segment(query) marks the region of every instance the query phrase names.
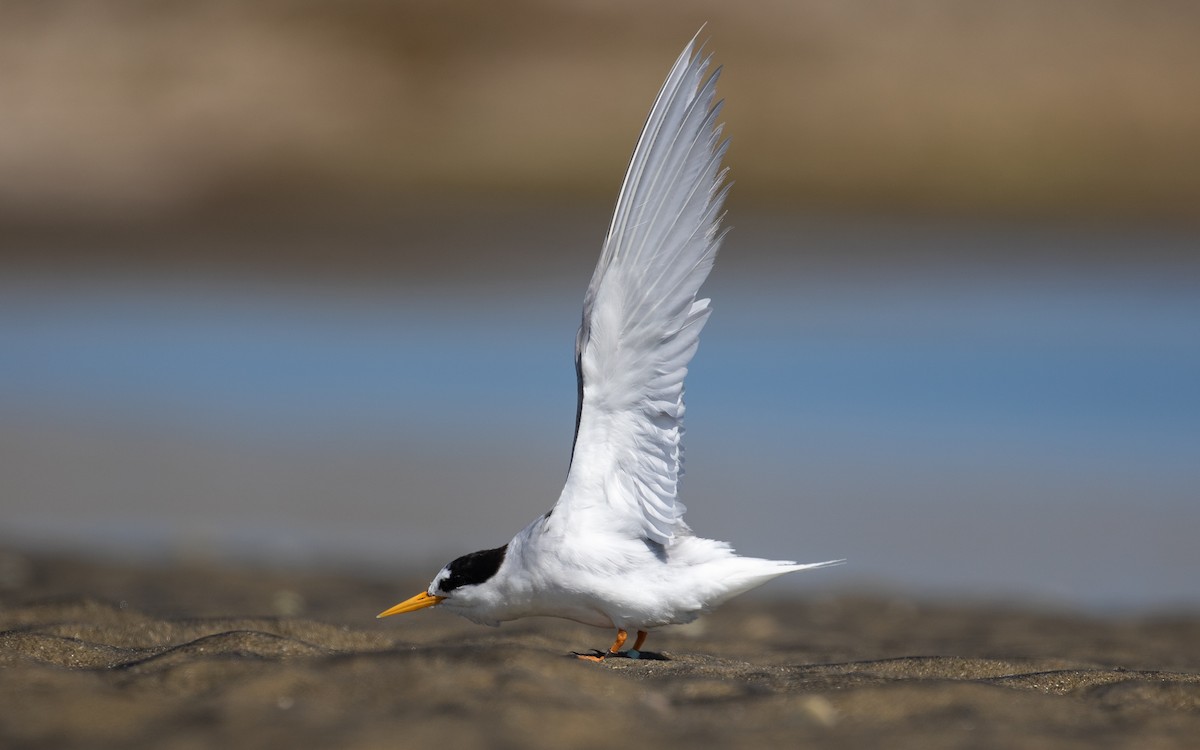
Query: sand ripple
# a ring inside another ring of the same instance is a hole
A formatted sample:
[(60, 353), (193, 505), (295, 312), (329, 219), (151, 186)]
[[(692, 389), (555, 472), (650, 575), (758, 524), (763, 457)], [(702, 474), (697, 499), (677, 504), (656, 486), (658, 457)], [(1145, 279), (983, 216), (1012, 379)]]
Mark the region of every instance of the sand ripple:
[[(62, 596), (0, 602), (0, 746), (71, 747), (316, 747), (367, 748), (439, 744), (456, 748), (491, 747), (853, 747), (1192, 747), (1200, 732), (1200, 622), (1190, 617), (1111, 621), (976, 607), (923, 608), (879, 598), (843, 598), (766, 605), (749, 600), (691, 627), (654, 635), (651, 646), (663, 649), (668, 661), (615, 659), (598, 666), (574, 660), (568, 651), (603, 645), (606, 633), (536, 620), (485, 630), (437, 612), (394, 623), (376, 623), (371, 617), (391, 596), (366, 582), (326, 582), (329, 607), (310, 616), (182, 617), (153, 615), (99, 598)], [(269, 601), (278, 584), (250, 573), (242, 574), (245, 591), (229, 590), (230, 579), (199, 593), (206, 611), (219, 611), (233, 601)], [(321, 592), (321, 582), (290, 581), (296, 590)]]

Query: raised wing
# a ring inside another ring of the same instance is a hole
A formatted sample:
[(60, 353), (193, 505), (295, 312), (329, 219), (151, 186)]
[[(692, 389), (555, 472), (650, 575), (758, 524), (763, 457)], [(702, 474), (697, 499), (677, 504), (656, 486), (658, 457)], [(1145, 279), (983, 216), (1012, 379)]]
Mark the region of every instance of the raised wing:
[(720, 162), (729, 141), (721, 141), (721, 126), (715, 123), (721, 103), (713, 104), (718, 71), (705, 80), (709, 59), (694, 54), (694, 38), (675, 62), (651, 110), (628, 169), (598, 264), (585, 296), (582, 322), (576, 340), (576, 367), (579, 380), (579, 403), (571, 470), (556, 509), (576, 523), (599, 524), (665, 544), (683, 529), (684, 506), (676, 499), (682, 469), (682, 432), (684, 379), (710, 311), (709, 300), (696, 297), (711, 269), (722, 237), (719, 212), (726, 194)]

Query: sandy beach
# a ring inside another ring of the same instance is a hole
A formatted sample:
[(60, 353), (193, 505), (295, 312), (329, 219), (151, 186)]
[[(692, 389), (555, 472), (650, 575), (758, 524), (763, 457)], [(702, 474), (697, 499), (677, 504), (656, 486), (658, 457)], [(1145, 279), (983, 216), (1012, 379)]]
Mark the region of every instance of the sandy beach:
[(7, 553), (0, 560), (0, 743), (5, 747), (341, 747), (586, 747), (671, 746), (718, 747), (1192, 747), (1200, 732), (1200, 615), (1189, 614), (1098, 617), (1010, 605), (916, 601), (897, 593), (834, 593), (780, 600), (765, 596), (742, 597), (696, 624), (655, 633), (647, 644), (660, 658), (584, 663), (569, 653), (607, 645), (609, 633), (557, 621), (522, 621), (489, 630), (436, 610), (379, 622), (372, 615), (425, 585), (420, 575), (371, 578), (346, 574), (193, 564), (122, 563)]

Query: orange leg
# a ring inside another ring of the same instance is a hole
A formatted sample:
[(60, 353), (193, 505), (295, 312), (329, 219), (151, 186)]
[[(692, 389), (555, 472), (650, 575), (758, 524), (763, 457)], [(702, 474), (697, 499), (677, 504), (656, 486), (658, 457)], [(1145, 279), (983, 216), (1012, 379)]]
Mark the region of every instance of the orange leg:
[(646, 631), (639, 630), (632, 650), (635, 651), (640, 651), (649, 633)]
[[(627, 638), (627, 631), (619, 629), (614, 643), (606, 653), (598, 655), (575, 654), (578, 658), (591, 661), (600, 662), (608, 656), (614, 654), (618, 653), (621, 648), (624, 644)], [(639, 631), (639, 640), (641, 637), (641, 631)]]

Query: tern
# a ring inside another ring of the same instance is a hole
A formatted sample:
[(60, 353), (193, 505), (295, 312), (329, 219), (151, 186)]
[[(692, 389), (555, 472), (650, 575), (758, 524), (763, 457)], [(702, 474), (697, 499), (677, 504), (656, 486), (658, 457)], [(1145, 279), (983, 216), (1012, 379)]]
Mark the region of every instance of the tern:
[[(677, 496), (683, 465), (684, 380), (711, 310), (709, 298), (696, 298), (715, 261), (723, 237), (721, 208), (729, 188), (721, 162), (729, 144), (717, 122), (723, 102), (713, 103), (719, 68), (706, 77), (711, 59), (691, 40), (674, 63), (651, 109), (631, 159), (600, 256), (586, 293), (575, 346), (578, 404), (569, 472), (557, 503), (502, 546), (457, 557), (440, 570), (425, 591), (379, 614), (378, 618), (439, 606), (485, 626), (531, 616), (550, 616), (617, 631), (609, 651), (575, 655), (596, 661), (618, 654), (637, 658), (650, 630), (688, 622), (729, 599), (788, 572), (833, 565), (841, 560), (809, 564), (738, 556), (729, 544), (696, 536), (682, 518), (686, 509)], [(630, 631), (638, 633), (632, 651), (621, 652)]]

